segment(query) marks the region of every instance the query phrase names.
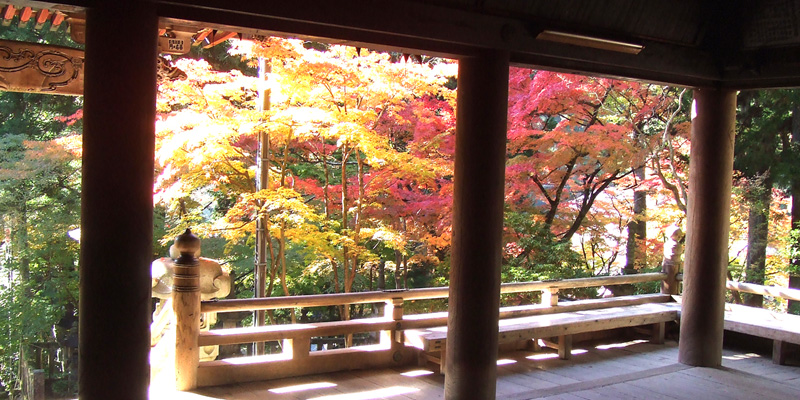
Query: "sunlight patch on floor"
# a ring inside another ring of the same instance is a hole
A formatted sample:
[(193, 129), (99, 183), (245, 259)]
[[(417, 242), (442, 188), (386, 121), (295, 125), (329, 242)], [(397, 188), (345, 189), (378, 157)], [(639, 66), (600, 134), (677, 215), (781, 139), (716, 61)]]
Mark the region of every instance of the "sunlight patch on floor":
[(226, 400), (223, 398), (211, 397), (193, 393), (179, 391), (172, 389), (168, 389), (153, 387), (151, 385), (149, 392), (149, 399), (152, 400)]
[(556, 353), (543, 353), (541, 354), (536, 354), (529, 356), (525, 357), (528, 359), (533, 360), (541, 360), (554, 359), (558, 358), (558, 354)]
[(644, 343), (648, 342), (648, 340), (638, 339), (640, 340), (634, 340), (626, 342), (614, 343), (595, 346), (595, 349), (602, 350), (614, 349), (618, 348), (622, 348), (637, 344)]
[(723, 359), (736, 361), (734, 360), (741, 360), (746, 359), (757, 358), (761, 357), (760, 355), (753, 353), (747, 353), (745, 354), (737, 354), (729, 356), (722, 356)]
[[(557, 353), (539, 353), (541, 354), (536, 354), (525, 357), (531, 360), (541, 360), (556, 359), (559, 357)], [(584, 354), (589, 352), (585, 349), (574, 349), (571, 351), (571, 355), (579, 355)]]
[(362, 392), (348, 393), (336, 395), (331, 395), (312, 398), (307, 400), (366, 400), (377, 399), (396, 396), (417, 392), (421, 389), (399, 386)]
[(421, 370), (414, 370), (401, 373), (402, 376), (411, 377), (416, 377), (430, 375), (434, 374), (434, 372), (429, 370), (425, 370), (419, 369)]
[(302, 384), (270, 389), (268, 391), (272, 393), (281, 394), (296, 392), (318, 389), (329, 388), (338, 386), (337, 384), (329, 382), (313, 382), (315, 383)]
[(511, 359), (499, 359), (498, 358), (497, 363), (498, 366), (512, 364), (516, 363), (518, 361)]

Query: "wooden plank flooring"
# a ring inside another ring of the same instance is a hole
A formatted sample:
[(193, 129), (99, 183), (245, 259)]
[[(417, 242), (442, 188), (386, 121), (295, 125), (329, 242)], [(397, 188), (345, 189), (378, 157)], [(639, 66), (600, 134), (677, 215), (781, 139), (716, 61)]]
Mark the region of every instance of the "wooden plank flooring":
[[(643, 341), (575, 346), (571, 360), (559, 360), (553, 350), (546, 349), (541, 352), (518, 351), (501, 354), (502, 365), (498, 365), (497, 398), (507, 400), (545, 399), (552, 400), (637, 399), (671, 400), (756, 399), (800, 399), (800, 364), (794, 359), (794, 366), (780, 366), (772, 364), (770, 356), (725, 349), (722, 369), (694, 368), (677, 363), (677, 344), (654, 345)], [(430, 365), (426, 368), (414, 368), (354, 371), (279, 380), (206, 388), (189, 393), (178, 393), (151, 388), (151, 399), (226, 400), (278, 400), (443, 399), (444, 376), (432, 373), (437, 367)]]

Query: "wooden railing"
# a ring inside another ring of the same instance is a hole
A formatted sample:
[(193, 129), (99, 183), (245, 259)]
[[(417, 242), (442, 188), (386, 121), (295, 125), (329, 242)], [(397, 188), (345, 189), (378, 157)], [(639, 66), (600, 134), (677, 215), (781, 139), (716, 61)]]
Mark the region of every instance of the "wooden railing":
[[(212, 330), (195, 334), (189, 325), (195, 325), (193, 318), (186, 318), (192, 308), (186, 301), (187, 291), (175, 291), (174, 304), (184, 304), (175, 308), (177, 321), (178, 346), (184, 345), (183, 358), (176, 358), (176, 372), (179, 388), (185, 390), (198, 386), (211, 386), (231, 382), (284, 377), (359, 368), (389, 367), (412, 361), (412, 352), (393, 336), (401, 330), (447, 326), (447, 312), (404, 315), (404, 303), (408, 301), (448, 298), (449, 287), (435, 287), (409, 290), (349, 293), (206, 301), (198, 304), (201, 313), (267, 310), (376, 303), (385, 303), (384, 316), (352, 320)], [(566, 311), (621, 306), (655, 301), (651, 298), (637, 297), (604, 299), (559, 303), (559, 290), (663, 281), (669, 276), (665, 273), (648, 273), (634, 275), (612, 276), (501, 284), (501, 294), (542, 292), (542, 304), (526, 306), (505, 307), (499, 311), (501, 318), (535, 315)], [(196, 358), (198, 346), (224, 345), (270, 341), (282, 341), (283, 353), (277, 355), (212, 361), (197, 364)], [(354, 348), (310, 352), (310, 338), (355, 334), (364, 332), (380, 332), (380, 344), (370, 346), (358, 346)]]
[(749, 283), (737, 282), (728, 280), (726, 284), (727, 289), (747, 293), (776, 297), (791, 300), (800, 301), (800, 290), (774, 286), (767, 286)]
[[(317, 295), (292, 296), (246, 299), (231, 299), (200, 302), (198, 290), (199, 283), (198, 262), (194, 255), (199, 248), (199, 240), (188, 232), (176, 239), (175, 246), (181, 257), (176, 261), (172, 303), (176, 319), (176, 385), (179, 390), (187, 390), (199, 386), (211, 386), (228, 383), (278, 378), (359, 368), (388, 367), (411, 362), (414, 352), (404, 346), (400, 336), (403, 330), (447, 326), (447, 312), (404, 315), (404, 303), (410, 301), (448, 298), (450, 289), (445, 287)], [(542, 292), (541, 305), (502, 307), (499, 318), (508, 318), (632, 305), (671, 300), (675, 284), (676, 271), (670, 270), (666, 272), (501, 284), (500, 294)], [(219, 329), (199, 332), (199, 313), (211, 313), (368, 304), (385, 303), (383, 316), (341, 321)], [(559, 291), (569, 289), (622, 285), (662, 281), (662, 294), (576, 301), (559, 303)], [(206, 346), (264, 342), (282, 341), (283, 353), (275, 355), (199, 362), (199, 347)], [(310, 352), (310, 338), (347, 335), (364, 332), (381, 332), (379, 345)]]
[[(447, 323), (447, 312), (404, 315), (404, 304), (409, 301), (443, 299), (449, 296), (449, 287), (260, 298), (219, 300), (200, 302), (197, 261), (193, 256), (200, 243), (195, 239), (175, 243), (182, 255), (176, 263), (172, 304), (176, 317), (176, 371), (177, 387), (182, 390), (228, 383), (279, 378), (360, 368), (392, 367), (411, 362), (414, 352), (403, 345), (402, 332), (409, 329), (444, 327)], [(522, 306), (501, 307), (500, 319), (573, 311), (625, 306), (653, 302), (669, 301), (677, 293), (678, 283), (683, 278), (672, 269), (666, 272), (501, 284), (500, 294), (542, 292), (541, 304)], [(221, 329), (199, 332), (199, 313), (216, 313), (336, 306), (385, 303), (383, 316), (352, 320)], [(559, 303), (559, 292), (568, 289), (635, 284), (662, 281), (661, 294), (563, 302)], [(225, 345), (282, 341), (283, 353), (273, 355), (199, 362), (198, 351), (201, 346)], [(379, 332), (379, 344), (350, 348), (310, 352), (311, 338), (349, 335), (364, 332)], [(800, 290), (749, 284), (728, 281), (728, 289), (795, 300), (800, 300)]]
[[(217, 300), (201, 302), (201, 312), (228, 312), (326, 306), (388, 302), (395, 299), (401, 299), (405, 301), (448, 298), (449, 294), (449, 287), (436, 287), (430, 288), (349, 293), (273, 297), (263, 298)], [(501, 285), (501, 294), (523, 293), (539, 291), (552, 293), (556, 293), (561, 289), (571, 289), (662, 281), (668, 276), (664, 272), (642, 274), (614, 276), (604, 276), (547, 281), (540, 281), (513, 283), (506, 283)]]
[[(746, 293), (770, 296), (790, 300), (800, 301), (800, 289), (787, 288), (776, 286), (769, 286), (737, 281), (727, 280), (726, 283), (726, 289), (739, 292)], [(679, 281), (683, 281), (684, 277), (683, 274), (677, 274), (675, 278)]]
[[(403, 307), (405, 301), (448, 298), (449, 287), (438, 287), (395, 291), (367, 292), (273, 297), (267, 298), (219, 300), (202, 302), (200, 309), (202, 313), (213, 312), (229, 312), (251, 310), (270, 310), (292, 308), (345, 305), (352, 304), (385, 303), (384, 317), (308, 324), (280, 325), (272, 325), (260, 327), (212, 330), (201, 334), (198, 341), (198, 346), (225, 345), (243, 343), (288, 340), (296, 341), (316, 337), (343, 335), (365, 332), (411, 329), (440, 325), (446, 322), (446, 313), (431, 313), (404, 318)], [(613, 276), (501, 284), (501, 294), (542, 292), (542, 304), (550, 307), (558, 305), (558, 290), (662, 281), (667, 275), (662, 272), (633, 275)], [(298, 349), (297, 343), (293, 342), (291, 347)], [(301, 348), (309, 347), (304, 343)]]

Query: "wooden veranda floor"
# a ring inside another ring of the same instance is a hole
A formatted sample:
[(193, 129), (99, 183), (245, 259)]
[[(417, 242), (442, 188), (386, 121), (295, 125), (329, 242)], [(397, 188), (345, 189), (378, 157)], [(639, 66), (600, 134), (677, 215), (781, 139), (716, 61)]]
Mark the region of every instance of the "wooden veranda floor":
[[(502, 354), (498, 368), (497, 399), (554, 399), (577, 400), (604, 399), (723, 399), (727, 400), (744, 399), (800, 399), (800, 366), (779, 366), (772, 364), (770, 356), (725, 349), (722, 369), (694, 368), (677, 363), (677, 343), (668, 341), (666, 345), (653, 345), (641, 340), (621, 343), (607, 342), (575, 347), (572, 360), (559, 360), (552, 350), (546, 349), (541, 352), (519, 351)], [(200, 389), (190, 393), (161, 392), (155, 389), (151, 389), (151, 399), (193, 399), (290, 400), (423, 399), (443, 399), (444, 376), (432, 373), (433, 365), (423, 369), (411, 367), (400, 369), (356, 371)]]

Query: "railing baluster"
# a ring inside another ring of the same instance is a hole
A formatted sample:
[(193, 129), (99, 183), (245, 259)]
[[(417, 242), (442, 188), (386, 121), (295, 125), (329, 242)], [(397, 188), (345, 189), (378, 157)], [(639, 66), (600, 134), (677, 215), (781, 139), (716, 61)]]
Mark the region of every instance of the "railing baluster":
[(559, 295), (558, 297), (559, 288), (549, 288), (542, 291), (541, 304), (553, 307), (558, 305)]
[[(403, 318), (403, 312), (404, 298), (393, 298), (385, 302), (384, 313), (384, 318), (390, 318), (399, 323)], [(385, 346), (390, 345), (394, 346), (393, 343), (403, 343), (402, 331), (380, 331), (380, 344)], [(392, 335), (395, 335), (394, 340), (393, 339)]]
[(299, 359), (308, 357), (310, 354), (310, 346), (311, 336), (301, 336), (283, 340), (283, 355), (290, 355), (293, 360), (297, 360)]

